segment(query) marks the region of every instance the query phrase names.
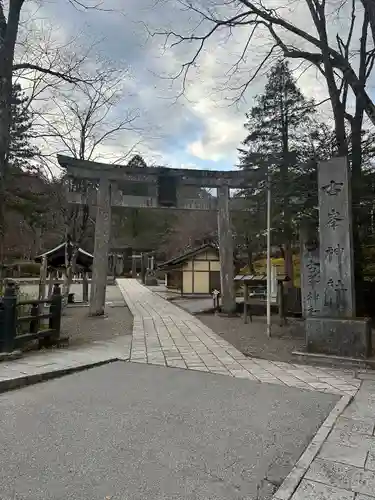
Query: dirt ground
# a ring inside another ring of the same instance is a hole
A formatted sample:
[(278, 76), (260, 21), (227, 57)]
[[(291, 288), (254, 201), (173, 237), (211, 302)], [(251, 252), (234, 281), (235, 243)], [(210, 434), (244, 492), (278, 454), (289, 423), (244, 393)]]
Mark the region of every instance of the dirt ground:
[(61, 336), (69, 335), (69, 346), (78, 346), (97, 341), (103, 341), (112, 339), (120, 335), (131, 335), (133, 324), (133, 317), (129, 309), (126, 305), (119, 289), (115, 286), (107, 287), (107, 294), (106, 315), (103, 317), (88, 317), (88, 306), (77, 305), (69, 306), (66, 308), (62, 317), (62, 325)]
[[(73, 305), (69, 305), (64, 309), (61, 320), (61, 340), (60, 347), (68, 347), (73, 349), (99, 341), (107, 341), (115, 338), (121, 335), (131, 335), (133, 326), (133, 317), (129, 309), (125, 303), (121, 293), (117, 286), (107, 286), (105, 315), (101, 317), (88, 317), (89, 306), (78, 303)], [(37, 339), (27, 344), (22, 347), (24, 354), (33, 355), (39, 351)], [(73, 285), (73, 290), (80, 300), (78, 285)], [(33, 290), (29, 286), (28, 294), (30, 295)], [(48, 347), (48, 350), (55, 349), (57, 347)], [(65, 337), (69, 338), (68, 342), (65, 342)]]
[(69, 336), (69, 347), (75, 347), (97, 341), (104, 341), (112, 339), (120, 335), (132, 335), (133, 318), (127, 306), (123, 305), (109, 306), (106, 309), (106, 316), (93, 318), (88, 316), (88, 307), (76, 307), (72, 308), (68, 307), (62, 319), (62, 327), (61, 336)]
[(280, 327), (277, 322), (278, 318), (273, 317), (272, 332), (272, 337), (268, 339), (266, 329), (266, 318), (258, 316), (253, 316), (253, 321), (244, 324), (242, 316), (234, 317), (229, 318), (211, 314), (199, 314), (199, 319), (216, 333), (222, 337), (246, 355), (275, 361), (292, 362), (296, 362), (295, 356), (292, 356), (292, 351), (304, 349), (304, 338), (303, 323), (301, 320), (290, 318), (286, 326)]

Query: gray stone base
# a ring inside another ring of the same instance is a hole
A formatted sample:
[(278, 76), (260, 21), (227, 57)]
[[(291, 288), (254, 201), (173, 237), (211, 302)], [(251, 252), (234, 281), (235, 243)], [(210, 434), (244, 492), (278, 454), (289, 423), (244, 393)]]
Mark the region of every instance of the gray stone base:
[(152, 276), (146, 276), (145, 281), (145, 285), (148, 286), (156, 286), (158, 285), (158, 281), (156, 277)]
[(371, 328), (369, 319), (351, 319), (339, 318), (317, 317), (311, 317), (306, 319), (306, 346), (308, 352), (328, 354), (339, 356), (348, 356), (356, 358), (366, 358), (372, 355)]
[(6, 352), (1, 352), (0, 355), (0, 361), (7, 361), (21, 358), (22, 356), (22, 351), (20, 350), (15, 350), (13, 351), (8, 353)]

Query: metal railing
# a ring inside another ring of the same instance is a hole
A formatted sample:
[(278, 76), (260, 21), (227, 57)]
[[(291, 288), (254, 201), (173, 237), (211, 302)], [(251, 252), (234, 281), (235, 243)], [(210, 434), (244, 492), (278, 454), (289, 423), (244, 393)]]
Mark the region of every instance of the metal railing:
[[(61, 292), (59, 284), (54, 284), (53, 293), (50, 299), (34, 300), (17, 300), (17, 291), (15, 282), (9, 282), (5, 289), (3, 297), (0, 298), (0, 352), (11, 352), (17, 348), (21, 348), (26, 343), (33, 340), (38, 340), (39, 347), (46, 347), (58, 343), (60, 337), (61, 325), (62, 299)], [(30, 306), (28, 315), (19, 316), (20, 308), (25, 309), (25, 306)], [(42, 320), (48, 320), (48, 326), (41, 328), (41, 324)], [(48, 312), (44, 312), (44, 304), (49, 305)]]

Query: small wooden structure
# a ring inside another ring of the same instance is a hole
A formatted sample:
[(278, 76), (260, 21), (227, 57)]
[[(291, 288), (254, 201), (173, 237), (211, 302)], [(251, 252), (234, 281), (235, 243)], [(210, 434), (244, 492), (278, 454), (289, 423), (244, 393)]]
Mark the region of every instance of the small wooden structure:
[[(235, 284), (243, 285), (244, 307), (244, 323), (247, 323), (249, 316), (252, 322), (251, 305), (255, 304), (254, 300), (258, 303), (266, 303), (266, 294), (261, 298), (255, 293), (254, 299), (251, 299), (249, 290), (261, 287), (265, 290), (267, 290), (267, 274), (261, 274), (259, 275), (251, 274), (245, 275), (237, 275), (234, 279)], [(284, 290), (284, 283), (289, 281), (289, 277), (285, 275), (277, 275), (277, 297), (276, 301), (278, 308), (278, 312), (281, 326), (286, 323), (286, 314)]]
[[(58, 269), (65, 269), (66, 265), (66, 255), (71, 255), (73, 250), (73, 244), (71, 243), (64, 242), (56, 247), (34, 258), (36, 262), (41, 263), (41, 267), (39, 291), (39, 299), (43, 299), (45, 296), (45, 289), (48, 271), (50, 276), (49, 283), (48, 297), (51, 295), (53, 284), (56, 277), (56, 273)], [(93, 255), (79, 247), (76, 259), (76, 267), (81, 270), (83, 275), (82, 279), (83, 291), (83, 301), (88, 303), (88, 280), (87, 273), (91, 271), (93, 262)]]
[(206, 244), (197, 248), (189, 250), (183, 254), (176, 257), (165, 262), (158, 267), (158, 270), (165, 271), (167, 288), (176, 288), (180, 290), (182, 294), (206, 295), (211, 294), (214, 289), (221, 290), (220, 279), (220, 264), (219, 251), (216, 245), (212, 244)]

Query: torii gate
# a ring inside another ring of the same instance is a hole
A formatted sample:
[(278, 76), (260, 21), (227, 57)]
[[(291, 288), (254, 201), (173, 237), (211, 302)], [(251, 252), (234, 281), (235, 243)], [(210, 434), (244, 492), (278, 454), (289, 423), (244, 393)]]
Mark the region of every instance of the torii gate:
[[(218, 229), (221, 272), (222, 311), (226, 313), (234, 312), (236, 305), (235, 300), (233, 258), (233, 240), (230, 221), (230, 210), (241, 210), (242, 199), (230, 199), (230, 188), (248, 188), (249, 174), (244, 171), (218, 171), (168, 168), (164, 167), (139, 167), (114, 165), (89, 161), (58, 155), (58, 163), (66, 169), (69, 182), (68, 202), (72, 203), (97, 205), (95, 232), (94, 257), (89, 314), (95, 316), (104, 314), (111, 218), (111, 207), (115, 207), (215, 211), (218, 213)], [(217, 188), (217, 197), (197, 198), (189, 197), (188, 189), (193, 186), (203, 188)]]

